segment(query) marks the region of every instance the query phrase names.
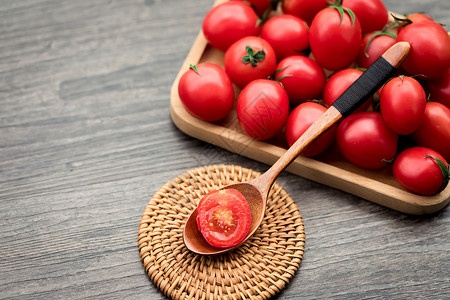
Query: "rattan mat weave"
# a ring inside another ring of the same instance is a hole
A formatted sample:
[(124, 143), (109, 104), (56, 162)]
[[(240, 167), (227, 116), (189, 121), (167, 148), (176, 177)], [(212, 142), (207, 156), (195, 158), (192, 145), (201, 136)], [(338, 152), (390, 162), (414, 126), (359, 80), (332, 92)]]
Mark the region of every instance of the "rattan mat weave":
[(155, 285), (167, 296), (173, 299), (268, 299), (282, 290), (295, 274), (300, 265), (304, 250), (305, 236), (304, 227), (301, 215), (296, 204), (283, 188), (276, 183), (273, 186), (268, 199), (266, 214), (262, 224), (253, 237), (234, 251), (216, 256), (206, 256), (195, 254), (186, 248), (182, 239), (182, 232), (184, 223), (203, 195), (210, 191), (231, 183), (241, 182), (257, 177), (259, 173), (242, 167), (231, 165), (213, 165), (187, 171), (166, 183), (150, 200), (143, 213), (138, 232), (138, 242), (141, 259), (148, 275)]

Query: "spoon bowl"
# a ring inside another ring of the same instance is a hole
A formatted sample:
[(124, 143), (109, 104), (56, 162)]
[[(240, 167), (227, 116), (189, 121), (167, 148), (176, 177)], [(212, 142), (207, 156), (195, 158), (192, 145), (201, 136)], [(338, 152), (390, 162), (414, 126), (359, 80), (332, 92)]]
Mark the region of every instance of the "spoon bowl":
[(257, 180), (259, 177), (252, 181), (228, 185), (220, 189), (235, 189), (242, 193), (249, 203), (251, 215), (251, 222), (249, 231), (246, 237), (240, 244), (233, 247), (225, 248), (218, 248), (210, 245), (205, 239), (198, 228), (196, 220), (198, 212), (197, 208), (193, 211), (186, 222), (183, 232), (183, 236), (184, 242), (188, 249), (199, 254), (207, 255), (224, 253), (234, 249), (251, 237), (258, 228), (264, 217), (267, 199), (267, 195), (258, 188), (258, 182), (252, 183)]
[(228, 252), (238, 247), (252, 236), (256, 231), (260, 225), (264, 217), (268, 194), (275, 180), (282, 171), (309, 145), (321, 135), (355, 110), (379, 89), (389, 78), (395, 74), (397, 68), (406, 57), (410, 49), (409, 43), (405, 42), (398, 42), (390, 48), (367, 69), (334, 103), (317, 121), (313, 123), (285, 153), (264, 173), (251, 181), (229, 185), (220, 189), (235, 189), (241, 192), (248, 202), (250, 207), (251, 215), (251, 223), (249, 231), (243, 241), (239, 244), (233, 247), (225, 248), (220, 248), (212, 246), (205, 240), (197, 226), (196, 218), (198, 213), (197, 208), (193, 211), (187, 220), (183, 230), (183, 240), (187, 248), (196, 253), (206, 255), (214, 255)]

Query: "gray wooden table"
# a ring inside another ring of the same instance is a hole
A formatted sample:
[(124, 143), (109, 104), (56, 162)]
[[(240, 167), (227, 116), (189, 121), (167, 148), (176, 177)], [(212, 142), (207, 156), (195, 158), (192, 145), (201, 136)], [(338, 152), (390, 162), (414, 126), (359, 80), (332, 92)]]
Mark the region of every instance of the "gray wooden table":
[[(202, 19), (212, 4), (213, 0), (131, 0), (64, 1), (36, 0), (30, 1), (2, 0), (0, 7), (0, 298), (5, 299), (103, 299), (166, 299), (149, 280), (141, 264), (137, 244), (138, 223), (150, 197), (167, 181), (189, 169), (215, 163), (236, 164), (262, 172), (268, 166), (214, 147), (185, 135), (173, 125), (169, 112), (169, 94), (171, 85), (201, 26)], [(284, 172), (278, 181), (296, 199), (304, 220), (307, 238), (304, 258), (299, 271), (278, 299), (411, 299), (450, 299), (450, 213), (448, 208), (432, 216), (412, 217), (377, 205), (359, 198)], [(385, 0), (389, 10), (401, 13), (426, 11), (442, 23), (450, 24), (450, 0), (416, 0), (408, 1)]]

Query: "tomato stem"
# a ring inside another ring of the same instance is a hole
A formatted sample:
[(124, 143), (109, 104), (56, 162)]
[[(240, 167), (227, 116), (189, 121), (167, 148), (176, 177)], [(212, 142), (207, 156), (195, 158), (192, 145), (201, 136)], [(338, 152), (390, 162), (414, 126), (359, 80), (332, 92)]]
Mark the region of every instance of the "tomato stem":
[(193, 70), (199, 75), (200, 75), (196, 65), (193, 65), (191, 63), (189, 68)]
[(439, 192), (443, 191), (447, 186), (449, 182), (450, 176), (449, 166), (447, 165), (441, 160), (437, 158), (430, 155), (425, 155), (424, 158), (432, 158), (439, 166), (443, 176), (443, 180), (444, 179), (440, 189)]
[[(261, 17), (258, 22), (258, 25), (262, 25), (266, 23), (270, 16), (270, 12), (277, 10), (279, 3), (283, 1), (284, 0), (268, 0), (271, 4), (263, 13)], [(243, 1), (246, 2), (248, 1)]]
[(351, 23), (352, 27), (354, 26), (356, 17), (352, 10), (348, 8), (342, 6), (342, 0), (335, 0), (334, 4), (333, 2), (332, 4), (328, 2), (328, 3), (332, 5), (328, 6), (335, 9), (337, 9), (340, 15), (340, 21), (339, 26), (341, 25), (344, 18), (345, 11), (349, 15), (351, 19)]
[(393, 17), (396, 24), (401, 27), (404, 27), (408, 25), (413, 23), (414, 22), (407, 17), (401, 18), (403, 17), (399, 17), (393, 14), (390, 15)]
[(250, 63), (252, 67), (256, 67), (258, 64), (258, 62), (263, 61), (265, 58), (265, 52), (264, 50), (260, 50), (255, 53), (253, 49), (249, 46), (246, 46), (247, 55), (244, 55), (241, 59), (241, 61), (245, 64)]
[(380, 160), (386, 163), (391, 164), (394, 162), (395, 158), (395, 157), (389, 160), (385, 159)]
[(373, 33), (368, 42), (365, 48), (364, 53), (366, 57), (370, 57), (369, 56), (367, 52), (367, 51), (369, 47), (373, 41), (375, 37), (382, 36), (389, 36), (395, 39), (397, 38), (397, 35), (391, 32), (385, 31), (387, 30), (383, 30), (381, 31), (377, 31)]

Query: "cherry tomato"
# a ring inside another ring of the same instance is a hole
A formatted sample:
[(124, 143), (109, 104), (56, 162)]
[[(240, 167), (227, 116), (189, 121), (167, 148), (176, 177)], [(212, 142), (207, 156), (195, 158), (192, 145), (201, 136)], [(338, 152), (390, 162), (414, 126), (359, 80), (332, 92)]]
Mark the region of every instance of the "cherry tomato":
[(261, 32), (261, 37), (271, 45), (275, 51), (277, 59), (280, 60), (288, 56), (295, 55), (309, 55), (309, 27), (305, 21), (293, 15), (279, 15), (271, 18), (263, 25)]
[(342, 121), (338, 126), (336, 134), (336, 139), (339, 150), (348, 161), (357, 166), (366, 169), (377, 169), (386, 166), (388, 161), (392, 160), (396, 154), (398, 141), (398, 135), (389, 128), (385, 123), (380, 113), (367, 111), (369, 112), (353, 113)]
[(305, 21), (310, 25), (315, 15), (320, 11), (328, 6), (327, 0), (283, 0), (282, 3), (282, 9), (283, 13), (293, 15), (299, 17)]
[(224, 62), (225, 70), (235, 85), (242, 89), (247, 84), (256, 79), (264, 79), (270, 77), (275, 70), (277, 62), (276, 55), (273, 49), (269, 43), (260, 37), (246, 37), (239, 40), (230, 46), (225, 53)]
[(383, 118), (387, 125), (395, 132), (402, 135), (408, 135), (417, 130), (421, 123), (423, 118), (427, 101), (425, 92), (424, 90), (418, 81), (411, 77), (405, 76), (401, 76), (391, 79), (382, 89), (380, 95), (380, 107)]
[(426, 84), (428, 90), (430, 94), (430, 100), (433, 101), (439, 102), (443, 104), (448, 108), (450, 109), (450, 67), (445, 74), (441, 77), (439, 79), (431, 80), (427, 81)]
[(376, 31), (381, 31), (388, 22), (388, 12), (382, 0), (343, 0), (342, 5), (352, 10), (358, 18), (360, 22), (363, 35)]
[(200, 201), (198, 207), (197, 224), (200, 231), (207, 242), (215, 247), (226, 248), (238, 245), (246, 236), (249, 230), (251, 221), (251, 213), (249, 205), (246, 199), (238, 190), (232, 189), (226, 189), (213, 191), (205, 195)]
[(213, 7), (206, 15), (202, 24), (203, 32), (210, 45), (220, 50), (225, 51), (231, 44), (240, 39), (247, 36), (258, 36), (261, 28), (256, 12), (246, 3), (238, 1), (228, 1)]
[(357, 17), (350, 11), (342, 8), (329, 7), (320, 11), (314, 18), (310, 27), (310, 45), (312, 53), (317, 62), (324, 68), (332, 71), (336, 71), (348, 67), (356, 58), (358, 54), (362, 40), (361, 26)]
[(410, 191), (417, 194), (429, 196), (434, 195), (445, 189), (448, 184), (449, 177), (448, 164), (444, 157), (434, 150), (424, 147), (413, 147), (405, 150), (400, 153), (395, 160), (393, 166), (393, 175), (400, 184)]
[(280, 61), (276, 67), (277, 71), (274, 78), (282, 84), (288, 94), (289, 98), (291, 104), (296, 105), (302, 102), (309, 100), (319, 99), (326, 82), (326, 76), (324, 71), (315, 61), (308, 57), (295, 55), (297, 56), (290, 56)]
[(237, 117), (240, 125), (249, 136), (258, 140), (266, 140), (275, 136), (282, 130), (288, 117), (289, 111), (289, 101), (287, 93), (279, 83), (268, 79), (258, 79), (249, 83), (240, 93), (237, 100)]
[(233, 108), (234, 100), (234, 91), (232, 83), (230, 79), (224, 70), (216, 64), (205, 62), (192, 67), (184, 73), (180, 79), (178, 87), (178, 93), (181, 101), (184, 105), (187, 111), (198, 118), (210, 122), (222, 119), (228, 115)]
[[(285, 133), (287, 142), (291, 147), (295, 142), (317, 119), (323, 115), (327, 108), (315, 102), (304, 102), (294, 108), (290, 114), (286, 123)], [(302, 156), (311, 157), (322, 153), (329, 148), (335, 139), (336, 127), (335, 125), (326, 132), (306, 148), (301, 154)]]
[(433, 21), (420, 21), (422, 22), (413, 23), (408, 25), (402, 29), (397, 38), (397, 41), (406, 41), (410, 43), (411, 47), (410, 51), (404, 62), (402, 64), (402, 68), (406, 70), (410, 75), (418, 75), (423, 76), (427, 79), (436, 79), (444, 75), (450, 66), (450, 38), (446, 30), (439, 24)]
[[(349, 68), (341, 70), (333, 74), (328, 80), (325, 85), (323, 93), (323, 101), (327, 106), (331, 106), (344, 91), (360, 77), (363, 73), (363, 71), (356, 69)], [(359, 112), (366, 111), (374, 99), (371, 96), (367, 101), (358, 108), (355, 112)]]
[(417, 130), (412, 135), (413, 138), (417, 145), (430, 148), (438, 152), (448, 161), (450, 161), (450, 109), (438, 102), (428, 102), (425, 109), (423, 121)]
[(271, 1), (272, 0), (233, 0), (236, 1), (241, 1), (249, 3), (255, 10), (257, 14), (261, 17), (266, 13), (272, 8), (273, 4)]
[(358, 67), (367, 69), (370, 66), (387, 50), (396, 43), (396, 36), (390, 33), (379, 31), (381, 32), (377, 32), (368, 34), (363, 38), (363, 42), (360, 49), (359, 53), (356, 59), (356, 63)]

